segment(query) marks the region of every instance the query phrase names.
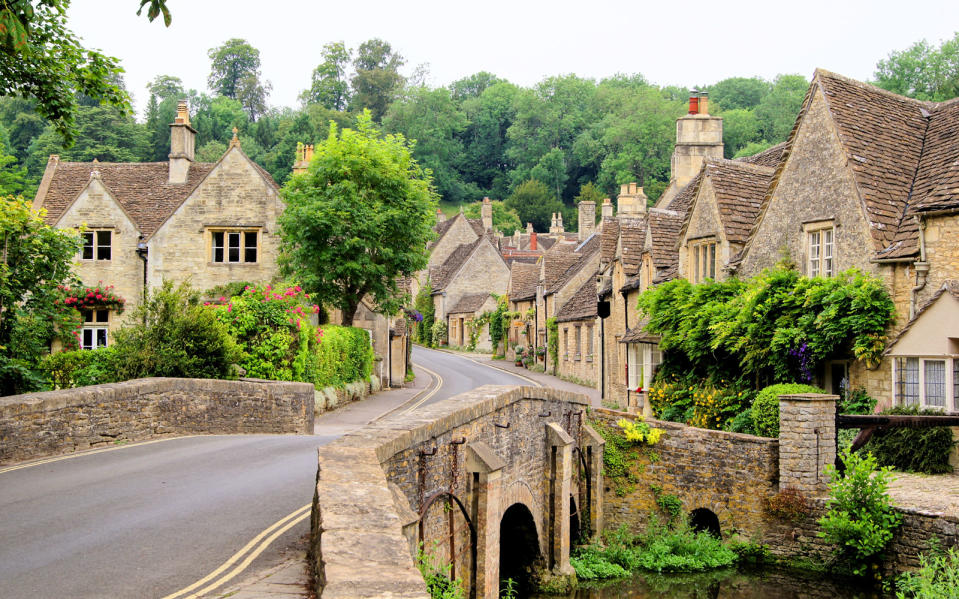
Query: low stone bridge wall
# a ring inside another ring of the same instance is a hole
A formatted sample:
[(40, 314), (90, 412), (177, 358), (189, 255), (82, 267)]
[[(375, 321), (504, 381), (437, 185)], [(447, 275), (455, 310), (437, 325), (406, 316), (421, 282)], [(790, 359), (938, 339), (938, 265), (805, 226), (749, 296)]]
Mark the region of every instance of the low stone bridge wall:
[(570, 538), (581, 525), (597, 531), (602, 525), (602, 439), (585, 424), (587, 397), (553, 389), (486, 386), (418, 410), (414, 416), (396, 416), (354, 432), (319, 450), (319, 464), (312, 525), (311, 560), (317, 572), (318, 595), (326, 599), (346, 597), (428, 597), (413, 558), (421, 541), (438, 564), (453, 563), (453, 572), (476, 597), (499, 597), (501, 547), (505, 552), (504, 569), (536, 560), (534, 565), (558, 575), (569, 574)]
[(167, 435), (255, 433), (289, 433), (312, 434), (314, 419), (314, 389), (312, 384), (253, 380), (234, 381), (203, 379), (149, 378), (116, 383), (5, 397), (0, 398), (0, 464), (69, 452), (122, 441), (138, 441)]

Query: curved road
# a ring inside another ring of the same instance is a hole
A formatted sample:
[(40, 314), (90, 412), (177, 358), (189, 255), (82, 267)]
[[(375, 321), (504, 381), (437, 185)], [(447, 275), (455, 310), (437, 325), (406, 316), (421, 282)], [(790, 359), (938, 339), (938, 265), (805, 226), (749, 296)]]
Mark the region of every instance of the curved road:
[[(210, 574), (268, 527), (312, 501), (316, 464), (316, 448), (361, 425), (333, 412), (317, 418), (328, 432), (334, 423), (337, 434), (306, 436), (235, 435), (187, 437), (133, 445), (115, 450), (90, 452), (27, 467), (0, 469), (0, 595), (6, 599), (52, 597), (89, 598), (163, 598), (189, 586)], [(432, 403), (485, 384), (530, 384), (526, 380), (454, 355), (416, 347), (413, 361), (441, 375), (444, 385), (424, 403)], [(308, 517), (283, 533), (251, 563), (255, 570), (278, 562), (280, 550), (309, 532)], [(183, 599), (206, 585), (176, 596)]]

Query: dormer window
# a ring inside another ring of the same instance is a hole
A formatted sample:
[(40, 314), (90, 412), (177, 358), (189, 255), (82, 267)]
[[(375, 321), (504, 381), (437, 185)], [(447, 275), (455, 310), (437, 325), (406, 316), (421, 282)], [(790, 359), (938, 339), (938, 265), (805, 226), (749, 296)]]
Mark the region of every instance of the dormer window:
[(81, 251), (81, 259), (84, 260), (108, 261), (112, 259), (112, 231), (108, 230), (93, 230), (82, 232), (83, 245)]
[(689, 266), (689, 278), (692, 283), (699, 283), (708, 278), (715, 280), (716, 276), (716, 261), (717, 245), (714, 239), (705, 240), (690, 242), (688, 246)]
[(257, 263), (259, 232), (255, 230), (229, 229), (231, 230), (211, 230), (211, 263)]
[(806, 236), (806, 268), (808, 277), (831, 277), (835, 274), (834, 251), (835, 228), (831, 220), (806, 225), (804, 228)]

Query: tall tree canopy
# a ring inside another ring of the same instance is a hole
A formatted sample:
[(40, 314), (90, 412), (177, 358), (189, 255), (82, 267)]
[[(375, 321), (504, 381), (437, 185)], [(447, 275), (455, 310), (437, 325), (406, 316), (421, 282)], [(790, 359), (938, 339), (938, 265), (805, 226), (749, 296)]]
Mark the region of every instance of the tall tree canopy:
[(363, 43), (357, 50), (353, 64), (355, 72), (351, 81), (353, 93), (350, 103), (352, 109), (358, 111), (369, 109), (377, 122), (381, 119), (403, 86), (404, 78), (397, 70), (406, 63), (404, 58), (392, 49), (390, 44), (382, 40), (374, 38)]
[(223, 45), (209, 50), (208, 55), (211, 60), (211, 71), (208, 77), (208, 86), (217, 94), (239, 101), (252, 122), (266, 111), (266, 98), (271, 87), (270, 83), (261, 81), (260, 60), (259, 51), (243, 39), (234, 38), (226, 41)]
[(347, 73), (352, 55), (352, 51), (345, 46), (343, 41), (324, 44), (321, 54), (324, 60), (313, 72), (311, 87), (303, 93), (303, 99), (307, 104), (314, 103), (319, 104), (328, 109), (341, 111), (347, 108), (350, 98), (350, 91)]
[(875, 71), (876, 82), (878, 86), (893, 92), (923, 100), (942, 101), (959, 96), (959, 32), (952, 39), (944, 41), (937, 47), (930, 44), (924, 39), (904, 50), (894, 51), (885, 59), (879, 61)]
[(342, 324), (351, 325), (361, 299), (368, 296), (386, 313), (393, 313), (408, 299), (401, 296), (396, 283), (399, 277), (409, 276), (427, 265), (426, 243), (431, 239), (437, 201), (430, 179), (413, 157), (408, 143), (402, 135), (382, 136), (373, 123), (368, 110), (357, 118), (357, 129), (339, 129), (333, 124), (326, 140), (316, 145), (314, 157), (306, 173), (292, 177), (281, 191), (287, 207), (279, 219), (283, 247), (281, 262), (286, 273), (294, 275), (319, 301), (342, 310)]

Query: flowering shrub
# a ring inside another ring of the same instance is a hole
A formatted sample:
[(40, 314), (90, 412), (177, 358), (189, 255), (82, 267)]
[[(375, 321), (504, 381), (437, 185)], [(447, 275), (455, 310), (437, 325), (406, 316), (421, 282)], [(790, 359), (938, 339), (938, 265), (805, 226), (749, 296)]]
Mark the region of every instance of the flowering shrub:
[(759, 392), (751, 408), (756, 435), (770, 437), (779, 437), (779, 396), (784, 394), (807, 393), (825, 393), (822, 389), (808, 385), (795, 383), (790, 383), (768, 386)]
[(621, 419), (616, 423), (623, 431), (626, 440), (635, 443), (650, 445), (658, 443), (661, 438), (663, 433), (662, 429), (654, 428), (644, 421), (642, 416), (637, 416), (636, 420), (632, 421), (625, 419)]
[(749, 409), (755, 393), (747, 389), (742, 389), (723, 380), (717, 385), (710, 383), (694, 382), (676, 377), (667, 380), (657, 381), (649, 390), (648, 397), (650, 404), (658, 418), (670, 421), (681, 422), (702, 428), (723, 429), (738, 415)]
[(98, 309), (112, 309), (122, 314), (126, 300), (115, 293), (113, 285), (103, 286), (101, 281), (97, 286), (72, 288), (66, 285), (57, 286), (59, 290), (63, 293), (63, 297), (56, 302), (61, 302), (64, 306), (81, 310)]

